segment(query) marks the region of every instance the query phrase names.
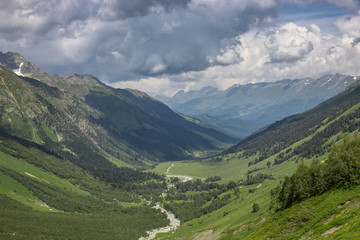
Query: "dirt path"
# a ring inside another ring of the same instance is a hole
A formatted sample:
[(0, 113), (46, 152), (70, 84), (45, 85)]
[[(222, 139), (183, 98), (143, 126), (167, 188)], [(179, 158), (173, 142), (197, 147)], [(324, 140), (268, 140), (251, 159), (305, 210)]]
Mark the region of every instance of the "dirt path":
[(48, 183), (50, 183), (50, 182), (44, 179), (40, 178), (37, 177), (27, 172), (25, 172), (23, 173), (33, 178), (35, 178), (39, 180), (44, 181)]
[(41, 179), (27, 172), (24, 172), (25, 174), (29, 176), (37, 179), (39, 180)]
[(172, 168), (176, 165), (174, 164), (173, 164), (167, 168), (166, 172), (166, 176), (169, 177), (174, 177), (182, 179), (182, 182), (186, 182), (191, 180), (194, 178), (190, 176), (180, 175), (174, 175), (170, 173), (171, 168)]
[(166, 174), (169, 174), (170, 169), (176, 165), (174, 164), (173, 164), (167, 168)]

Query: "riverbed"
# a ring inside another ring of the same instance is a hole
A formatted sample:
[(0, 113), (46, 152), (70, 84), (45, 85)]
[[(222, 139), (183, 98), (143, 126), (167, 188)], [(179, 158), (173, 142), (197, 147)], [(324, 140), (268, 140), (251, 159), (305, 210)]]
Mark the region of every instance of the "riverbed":
[(153, 208), (162, 210), (160, 211), (164, 213), (165, 213), (170, 222), (168, 226), (157, 229), (155, 229), (151, 231), (147, 231), (148, 237), (142, 237), (138, 239), (140, 240), (150, 240), (154, 239), (157, 234), (160, 233), (170, 232), (170, 231), (174, 230), (180, 226), (180, 220), (177, 219), (173, 213), (169, 212), (158, 204), (156, 204)]
[[(153, 208), (162, 210), (161, 211), (161, 212), (165, 213), (170, 222), (168, 226), (167, 226), (149, 231), (147, 231), (148, 237), (142, 237), (138, 239), (140, 240), (151, 240), (155, 238), (158, 233), (162, 233), (169, 232), (173, 230), (174, 230), (180, 226), (180, 220), (176, 218), (174, 214), (161, 207), (159, 203), (157, 203)], [(182, 182), (186, 182), (192, 180), (193, 178), (189, 176), (177, 175), (173, 175), (169, 173), (170, 169), (176, 165), (172, 164), (167, 170), (166, 172), (166, 176), (169, 177), (175, 177), (180, 178)], [(174, 186), (171, 184), (167, 187), (170, 188)]]

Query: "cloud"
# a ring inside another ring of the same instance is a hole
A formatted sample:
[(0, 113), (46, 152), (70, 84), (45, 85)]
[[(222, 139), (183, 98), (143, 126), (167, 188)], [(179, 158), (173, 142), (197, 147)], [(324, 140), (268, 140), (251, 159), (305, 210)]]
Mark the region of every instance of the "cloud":
[[(65, 74), (75, 70), (82, 72), (89, 69), (91, 74), (102, 76), (110, 81), (115, 81), (157, 76), (178, 74), (190, 71), (201, 71), (213, 65), (226, 65), (241, 61), (241, 56), (236, 55), (236, 52), (224, 43), (255, 27), (270, 23), (277, 14), (277, 4), (271, 0), (229, 0), (225, 1), (199, 0), (111, 0), (104, 1), (92, 0), (65, 1), (55, 0), (39, 0), (27, 1), (15, 0), (2, 2), (4, 8), (0, 9), (0, 18), (10, 21), (0, 21), (0, 37), (3, 49), (19, 51), (36, 63), (40, 64), (43, 69), (52, 73)], [(118, 53), (120, 57), (113, 55), (114, 51)], [(31, 53), (39, 49), (41, 53)]]
[(94, 6), (94, 1), (90, 0), (67, 1), (53, 0), (43, 1), (45, 0), (31, 0), (27, 1), (17, 0), (5, 0), (0, 7), (0, 36), (9, 40), (16, 40), (27, 37), (42, 37), (52, 31), (57, 30), (62, 31), (66, 34), (72, 34), (72, 29), (71, 24), (77, 21), (87, 20), (96, 10), (96, 3)]
[(155, 15), (150, 14), (141, 18), (132, 19), (130, 40), (121, 48), (116, 50), (122, 52), (128, 61), (126, 68), (127, 70), (140, 76), (156, 76), (164, 74), (177, 74), (189, 71), (198, 71), (203, 70), (214, 64), (225, 64), (228, 62), (224, 59), (217, 61), (209, 61), (224, 53), (226, 46), (222, 46), (222, 40), (229, 38), (233, 38), (242, 33), (247, 31), (252, 27), (265, 22), (268, 17), (273, 17), (275, 13), (274, 6), (267, 8), (259, 4), (243, 2), (243, 4), (239, 4), (239, 1), (227, 1), (228, 5), (216, 5), (203, 1), (190, 4), (186, 10), (182, 9), (174, 9), (171, 14), (164, 12)]
[(360, 38), (357, 38), (353, 41), (352, 46), (355, 47), (359, 42), (360, 44)]
[(153, 96), (160, 95), (167, 96), (171, 96), (175, 94), (180, 89), (185, 89), (185, 91), (189, 91), (196, 83), (195, 81), (189, 80), (181, 82), (177, 82), (169, 79), (170, 78), (159, 77), (155, 78), (150, 76), (149, 78), (145, 78), (135, 81), (124, 81), (113, 83), (112, 82), (111, 86), (117, 88), (126, 88), (137, 89), (142, 90), (149, 94)]
[(351, 11), (355, 11), (357, 10), (359, 6), (359, 2), (355, 0), (340, 0), (342, 1), (336, 0), (326, 0), (331, 4), (333, 4), (338, 7), (344, 8)]
[(282, 26), (272, 34), (267, 45), (268, 50), (271, 63), (296, 62), (304, 58), (309, 53), (314, 50), (314, 47), (310, 40), (309, 41), (308, 30), (304, 27), (300, 27), (293, 23), (289, 23)]
[(175, 8), (186, 8), (190, 1), (191, 0), (130, 0), (132, 1), (126, 0), (108, 0), (104, 2), (103, 6), (99, 9), (98, 14), (102, 19), (106, 20), (111, 21), (128, 18), (137, 17), (141, 17), (150, 14), (151, 12), (156, 13), (160, 10), (157, 8), (162, 8), (168, 12)]
[(225, 65), (223, 66), (234, 64), (243, 61), (243, 58), (241, 57), (239, 53), (238, 46), (234, 45), (230, 46), (226, 46), (225, 49), (220, 49), (219, 55), (212, 57), (213, 56), (208, 57), (208, 62), (213, 65)]
[(352, 11), (359, 8), (357, 2), (352, 0), (339, 1), (327, 0), (331, 5), (351, 10), (352, 15), (341, 17), (335, 22), (339, 35), (323, 32), (323, 25), (291, 23), (275, 26), (273, 20), (277, 18), (282, 4), (305, 5), (324, 2), (320, 0), (131, 0), (74, 0), (70, 1), (54, 0), (2, 0), (0, 4), (0, 46), (2, 51), (17, 51), (46, 71), (62, 75), (70, 73), (87, 73), (92, 74), (109, 83), (113, 83), (117, 86), (131, 86), (155, 93), (167, 92), (168, 95), (181, 88), (194, 89), (209, 85), (225, 88), (235, 83), (242, 83), (258, 81), (270, 81), (279, 79), (318, 75), (335, 71), (350, 74), (357, 73), (360, 26), (359, 12)]
[(353, 36), (360, 37), (360, 11), (359, 11), (354, 15), (353, 15), (342, 17), (335, 22), (335, 24), (343, 34), (349, 34)]
[[(207, 79), (211, 82), (223, 83), (217, 86), (225, 88), (237, 83), (241, 83), (267, 81), (272, 81), (289, 78), (291, 79), (309, 76), (316, 77), (331, 73), (339, 73), (353, 75), (359, 75), (360, 49), (360, 44), (353, 44), (359, 39), (346, 33), (340, 36), (327, 34), (320, 31), (319, 27), (314, 24), (308, 27), (299, 26), (293, 23), (287, 23), (276, 28), (249, 32), (240, 36), (238, 45), (239, 53), (244, 60), (240, 63), (224, 67), (217, 66), (213, 68), (203, 72), (202, 79)], [(216, 77), (220, 71), (222, 73), (220, 77)], [(218, 78), (216, 81), (210, 80), (214, 78)]]
[[(326, 0), (327, 3), (334, 5), (337, 7), (343, 8), (352, 11), (358, 9), (359, 5), (358, 1), (354, 0)], [(321, 0), (280, 0), (281, 3), (286, 4), (293, 4), (297, 5), (304, 6), (316, 3), (321, 3), (325, 1)]]

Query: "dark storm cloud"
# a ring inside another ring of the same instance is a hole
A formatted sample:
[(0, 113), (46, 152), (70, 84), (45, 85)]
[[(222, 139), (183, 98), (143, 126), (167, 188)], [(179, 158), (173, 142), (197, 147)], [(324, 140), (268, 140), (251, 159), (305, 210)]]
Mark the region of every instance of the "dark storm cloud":
[(128, 60), (125, 64), (128, 71), (130, 71), (140, 76), (158, 76), (164, 74), (176, 74), (191, 71), (198, 71), (203, 70), (212, 65), (217, 64), (225, 65), (225, 62), (210, 61), (220, 54), (222, 49), (227, 47), (226, 43), (233, 42), (233, 38), (253, 27), (264, 23), (265, 19), (275, 17), (277, 12), (275, 6), (267, 7), (263, 7), (259, 4), (253, 2), (229, 1), (227, 5), (192, 5), (187, 9), (174, 9), (171, 14), (164, 12), (160, 14), (150, 14), (141, 18), (136, 18), (131, 21), (131, 33), (122, 48), (116, 49), (124, 58)]
[(26, 1), (16, 0), (3, 0), (0, 4), (0, 37), (10, 40), (17, 40), (23, 37), (26, 38), (32, 37), (36, 39), (46, 37), (57, 37), (57, 35), (47, 35), (49, 32), (54, 31), (50, 34), (55, 34), (60, 28), (62, 32), (70, 31), (74, 31), (72, 24), (77, 21), (83, 21), (97, 13), (99, 6), (91, 1), (85, 0), (72, 1), (52, 0), (30, 0)]
[(360, 37), (358, 38), (356, 38), (352, 43), (352, 47), (353, 47), (360, 43)]
[(99, 16), (106, 20), (115, 20), (128, 18), (145, 16), (151, 12), (151, 8), (162, 7), (168, 12), (175, 8), (179, 7), (181, 8), (185, 8), (191, 0), (133, 0), (129, 1), (123, 0), (108, 0), (110, 1), (105, 1), (104, 5), (100, 8), (99, 12)]
[(158, 76), (164, 74), (176, 74), (191, 71), (200, 71), (214, 65), (228, 65), (240, 60), (241, 56), (226, 59), (220, 55), (229, 50), (228, 44), (235, 41), (235, 37), (256, 26), (266, 24), (277, 15), (277, 5), (271, 1), (237, 0), (218, 1), (198, 0), (110, 0), (106, 1), (92, 0), (65, 1), (57, 0), (31, 0), (27, 1), (15, 0), (5, 0), (0, 2), (0, 43), (3, 51), (11, 50), (21, 52), (47, 71), (60, 74), (75, 72), (88, 72), (109, 81), (136, 79), (149, 76)]

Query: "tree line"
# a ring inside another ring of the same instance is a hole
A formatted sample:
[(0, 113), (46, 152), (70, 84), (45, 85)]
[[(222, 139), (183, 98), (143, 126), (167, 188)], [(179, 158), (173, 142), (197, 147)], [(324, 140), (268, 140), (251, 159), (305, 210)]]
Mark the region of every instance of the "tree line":
[(360, 184), (360, 135), (356, 132), (353, 137), (345, 136), (343, 143), (333, 145), (327, 160), (324, 162), (314, 161), (310, 167), (307, 166), (301, 163), (295, 173), (291, 176), (285, 176), (279, 195), (274, 199), (272, 207), (273, 209), (278, 210), (287, 208), (291, 206), (295, 203), (313, 196), (321, 194), (333, 188), (345, 187)]

